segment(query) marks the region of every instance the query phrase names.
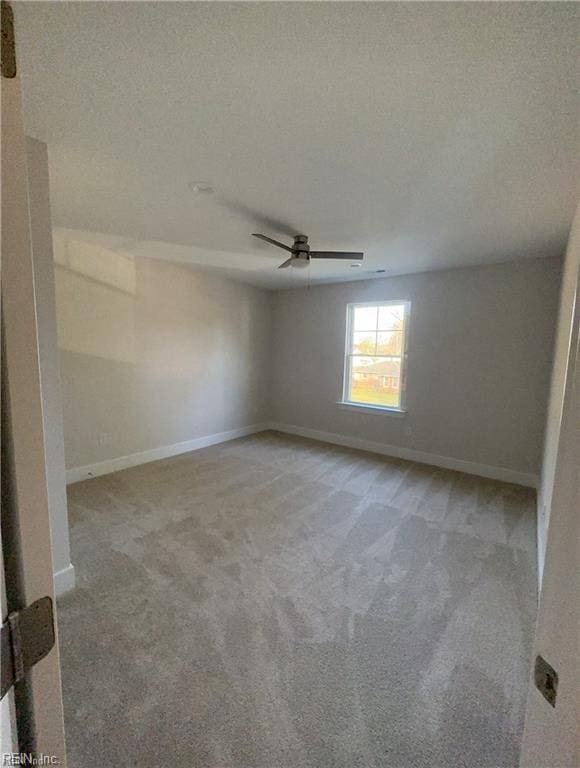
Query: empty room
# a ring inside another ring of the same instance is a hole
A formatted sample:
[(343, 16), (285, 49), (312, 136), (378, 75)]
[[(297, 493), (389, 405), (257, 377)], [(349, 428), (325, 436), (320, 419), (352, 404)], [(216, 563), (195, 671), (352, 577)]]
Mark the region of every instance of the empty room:
[(565, 2), (120, 2), (15, 2), (2, 4), (2, 731), (4, 760), (53, 759), (45, 765), (230, 768), (578, 768), (578, 317), (578, 5)]

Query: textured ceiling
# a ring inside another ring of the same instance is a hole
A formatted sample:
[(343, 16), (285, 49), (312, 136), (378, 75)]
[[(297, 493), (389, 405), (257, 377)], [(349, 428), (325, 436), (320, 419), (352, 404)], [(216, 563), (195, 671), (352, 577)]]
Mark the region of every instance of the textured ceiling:
[[(345, 262), (312, 263), (310, 279), (331, 281), (367, 277), (382, 268), (393, 274), (562, 253), (576, 198), (577, 96), (575, 92), (579, 10), (573, 3), (98, 3), (16, 3), (16, 17), (27, 131), (49, 145), (54, 225), (119, 237), (137, 253), (198, 263), (259, 285), (279, 287), (307, 281), (306, 270), (275, 270), (286, 254), (248, 236), (255, 230), (283, 240), (292, 232), (309, 234), (312, 247), (366, 251), (364, 267), (355, 271)], [(217, 189), (214, 196), (195, 196), (187, 187), (193, 180), (207, 180)]]

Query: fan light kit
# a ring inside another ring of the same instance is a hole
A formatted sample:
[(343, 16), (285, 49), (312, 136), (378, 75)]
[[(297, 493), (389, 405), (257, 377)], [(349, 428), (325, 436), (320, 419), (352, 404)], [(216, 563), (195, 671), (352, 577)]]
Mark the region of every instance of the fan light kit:
[[(278, 247), (290, 252), (291, 256), (277, 268), (281, 269), (289, 267), (302, 268), (307, 267), (312, 259), (340, 259), (352, 261), (362, 261), (365, 253), (359, 252), (317, 251), (311, 251), (308, 242), (308, 237), (304, 235), (295, 235), (293, 245), (289, 246), (264, 235), (253, 232), (253, 236)], [(352, 264), (351, 266), (361, 266), (358, 264)]]

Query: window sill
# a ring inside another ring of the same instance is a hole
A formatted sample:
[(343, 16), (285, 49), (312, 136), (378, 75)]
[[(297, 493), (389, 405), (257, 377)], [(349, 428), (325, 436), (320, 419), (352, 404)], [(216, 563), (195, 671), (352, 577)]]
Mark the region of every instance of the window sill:
[(406, 413), (405, 409), (391, 407), (370, 405), (371, 404), (362, 404), (346, 401), (337, 401), (337, 405), (342, 409), (356, 412), (374, 414), (383, 414), (398, 417), (403, 417)]

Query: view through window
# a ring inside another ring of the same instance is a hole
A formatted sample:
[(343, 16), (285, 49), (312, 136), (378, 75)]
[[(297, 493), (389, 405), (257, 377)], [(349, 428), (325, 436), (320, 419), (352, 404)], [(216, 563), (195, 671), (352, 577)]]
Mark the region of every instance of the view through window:
[(348, 402), (390, 408), (402, 408), (406, 338), (406, 329), (409, 306), (408, 302), (386, 302), (378, 304), (349, 304), (347, 315), (347, 335), (345, 369), (344, 400)]

